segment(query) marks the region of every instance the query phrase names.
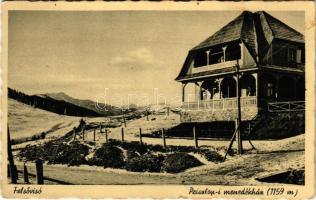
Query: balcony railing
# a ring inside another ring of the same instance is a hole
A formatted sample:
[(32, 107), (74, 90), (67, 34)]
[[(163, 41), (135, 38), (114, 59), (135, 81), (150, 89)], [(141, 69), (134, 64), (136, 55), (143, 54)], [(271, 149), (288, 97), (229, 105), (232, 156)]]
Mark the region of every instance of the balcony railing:
[(304, 111), (305, 109), (305, 101), (289, 101), (287, 102), (272, 102), (268, 103), (268, 111), (271, 112), (287, 112)]
[[(216, 110), (233, 109), (237, 109), (237, 98), (222, 98), (224, 99), (204, 100), (193, 102), (184, 102), (182, 106), (182, 109), (187, 110)], [(247, 107), (256, 106), (257, 104), (257, 97), (255, 96), (252, 96), (248, 97), (241, 97), (240, 99), (240, 103), (241, 107)]]
[[(198, 67), (196, 67), (192, 68), (192, 73), (197, 73), (202, 72), (215, 70), (220, 69), (236, 66), (237, 65), (237, 61), (235, 60), (231, 61), (227, 61), (219, 63), (209, 65)], [(242, 65), (242, 61), (240, 58), (238, 61), (239, 65)]]

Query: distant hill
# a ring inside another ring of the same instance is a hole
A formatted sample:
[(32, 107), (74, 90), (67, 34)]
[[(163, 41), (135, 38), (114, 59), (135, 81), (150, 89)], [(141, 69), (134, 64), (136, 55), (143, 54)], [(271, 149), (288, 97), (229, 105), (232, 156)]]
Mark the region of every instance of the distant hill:
[[(104, 116), (122, 116), (122, 109), (118, 107), (112, 106), (107, 104), (99, 103), (99, 107), (104, 109), (98, 109), (95, 102), (91, 100), (83, 100), (74, 98), (68, 95), (63, 92), (38, 94), (34, 95), (29, 95), (22, 92), (14, 89), (8, 88), (8, 94), (9, 98), (14, 99), (18, 101), (32, 106), (41, 109), (59, 114), (73, 116), (93, 117)], [(128, 114), (143, 114), (147, 112), (152, 113), (160, 113), (158, 114), (167, 113), (169, 109), (169, 111), (175, 112), (177, 109), (169, 105), (155, 105), (139, 106), (132, 104), (128, 106), (123, 106), (125, 115)]]
[(121, 109), (117, 107), (112, 106), (107, 104), (99, 103), (98, 104), (100, 108), (106, 108), (104, 109), (98, 109), (96, 106), (96, 102), (95, 102), (91, 100), (83, 100), (74, 98), (62, 92), (58, 92), (60, 93), (51, 93), (41, 94), (41, 96), (45, 96), (44, 97), (53, 99), (67, 102), (73, 104), (77, 106), (91, 110), (103, 116), (107, 116), (120, 115), (121, 113)]
[(90, 117), (105, 116), (100, 113), (90, 109), (62, 100), (56, 99), (43, 95), (29, 95), (19, 91), (9, 88), (8, 89), (8, 98), (13, 99), (28, 105), (48, 111), (59, 114), (73, 116), (85, 116)]
[(10, 130), (11, 139), (15, 140), (30, 138), (35, 135), (41, 134), (43, 132), (47, 133), (46, 137), (55, 136), (59, 136), (63, 135), (79, 124), (80, 117), (75, 117), (71, 116), (61, 115), (31, 106), (21, 102), (8, 98), (8, 123)]

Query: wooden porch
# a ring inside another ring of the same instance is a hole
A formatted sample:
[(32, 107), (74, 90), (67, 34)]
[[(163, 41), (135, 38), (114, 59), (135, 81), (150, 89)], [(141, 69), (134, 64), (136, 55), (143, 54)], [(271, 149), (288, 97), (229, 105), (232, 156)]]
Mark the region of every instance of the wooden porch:
[[(181, 108), (186, 111), (190, 111), (190, 110), (194, 111), (203, 110), (218, 110), (233, 109), (237, 109), (237, 98), (225, 98), (221, 99), (218, 99), (204, 100), (188, 102), (183, 102), (182, 106)], [(269, 112), (287, 112), (304, 111), (305, 109), (305, 101), (283, 101), (281, 102), (267, 102), (267, 107), (266, 107)], [(257, 101), (257, 97), (255, 96), (250, 96), (248, 97), (241, 97), (240, 100), (240, 104), (242, 108), (245, 107), (256, 107), (258, 106)]]
[[(221, 98), (223, 99), (218, 99), (204, 100), (189, 102), (183, 102), (182, 107), (185, 111), (192, 110), (218, 110), (233, 109), (237, 109), (237, 98)], [(257, 97), (255, 96), (250, 96), (248, 97), (241, 97), (240, 99), (240, 103), (241, 107), (256, 107), (257, 105)]]

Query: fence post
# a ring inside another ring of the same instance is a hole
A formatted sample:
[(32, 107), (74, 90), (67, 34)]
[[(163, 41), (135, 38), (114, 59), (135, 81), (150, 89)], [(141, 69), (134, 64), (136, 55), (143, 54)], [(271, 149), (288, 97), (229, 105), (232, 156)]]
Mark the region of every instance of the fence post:
[(243, 150), (242, 145), (242, 141), (240, 127), (240, 122), (239, 124), (238, 119), (236, 119), (235, 122), (236, 136), (237, 148), (237, 152), (238, 154), (242, 154)]
[(144, 144), (142, 142), (142, 130), (143, 129), (139, 128), (139, 133), (140, 145)]
[(19, 179), (18, 176), (18, 172), (17, 167), (14, 163), (13, 168), (13, 174), (16, 181)]
[(42, 160), (36, 160), (36, 170), (37, 184), (41, 185), (44, 184), (43, 173), (43, 164)]
[(148, 112), (148, 110), (146, 110), (146, 115), (147, 121), (149, 121)]
[(82, 131), (83, 142), (84, 140), (85, 142), (85, 134), (84, 136), (85, 132), (85, 128), (83, 126)]
[(74, 142), (76, 139), (76, 131), (74, 126), (73, 130), (74, 138)]
[(96, 128), (94, 128), (93, 135), (93, 140), (95, 143), (95, 138)]
[(249, 121), (248, 126), (248, 135), (250, 135), (251, 131), (251, 123)]
[(193, 135), (195, 144), (195, 148), (198, 148), (198, 137), (196, 133), (196, 128), (194, 124), (193, 129)]
[(164, 149), (166, 149), (166, 139), (164, 129), (162, 129), (162, 133), (163, 145)]
[(124, 141), (124, 128), (122, 128), (121, 131), (121, 139), (123, 143)]
[(123, 117), (124, 123), (124, 127), (126, 127), (126, 123), (125, 114)]
[(14, 161), (12, 152), (11, 141), (10, 137), (9, 126), (7, 129), (7, 148), (8, 158), (10, 169), (11, 183), (15, 184), (17, 183), (18, 175), (17, 169), (15, 165), (14, 166)]
[(27, 168), (24, 162), (24, 167), (23, 171), (24, 181), (25, 183), (29, 183), (29, 177), (27, 176), (29, 176)]
[(109, 130), (105, 129), (105, 133), (106, 143), (108, 143), (108, 131)]
[(169, 116), (170, 112), (170, 107), (168, 105), (167, 110), (167, 116)]
[(18, 179), (18, 174), (17, 170), (16, 165), (12, 164), (11, 166), (9, 163), (9, 169), (10, 173), (9, 174), (11, 178), (11, 182), (12, 184), (16, 184)]

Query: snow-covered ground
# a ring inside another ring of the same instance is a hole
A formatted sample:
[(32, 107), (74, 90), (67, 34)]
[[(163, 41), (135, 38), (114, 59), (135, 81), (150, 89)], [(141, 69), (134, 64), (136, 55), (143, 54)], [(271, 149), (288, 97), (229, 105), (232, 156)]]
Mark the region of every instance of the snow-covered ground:
[[(257, 150), (252, 150), (248, 141), (243, 141), (243, 146), (246, 152), (241, 156), (229, 156), (225, 162), (216, 164), (214, 163), (206, 163), (202, 166), (189, 169), (182, 173), (172, 175), (163, 173), (144, 173), (128, 172), (124, 170), (110, 169), (104, 169), (100, 167), (91, 166), (69, 167), (61, 165), (44, 165), (46, 175), (52, 178), (76, 184), (165, 184), (228, 184), (232, 185), (253, 184), (255, 185), (262, 184), (254, 179), (258, 177), (291, 169), (300, 169), (304, 167), (304, 158), (305, 134), (303, 134), (297, 136), (280, 140), (264, 140), (252, 141)], [(31, 107), (12, 100), (9, 100), (9, 122), (12, 138), (16, 138), (30, 136), (42, 131), (52, 130), (49, 135), (56, 136), (60, 136), (65, 134), (75, 126), (77, 126), (80, 118), (64, 116), (58, 115), (37, 109)], [(121, 128), (124, 127), (125, 133), (124, 138), (125, 141), (139, 141), (139, 128), (142, 128), (142, 133), (148, 133), (170, 127), (175, 126), (180, 123), (179, 115), (170, 113), (170, 116), (162, 115), (150, 115), (148, 122), (146, 117), (129, 121), (127, 121), (127, 127), (121, 126), (116, 128), (110, 128), (108, 136), (115, 139), (121, 139)], [(223, 147), (227, 147), (229, 141), (219, 140), (199, 140), (199, 145), (217, 149), (222, 149), (220, 153), (223, 154)], [(194, 146), (194, 139), (181, 139), (167, 138), (167, 145)], [(143, 142), (149, 144), (162, 144), (162, 138), (143, 137)], [(96, 132), (96, 139), (97, 147), (105, 142), (105, 133), (101, 133), (98, 129)], [(93, 141), (93, 130), (86, 131), (85, 142)], [(87, 118), (88, 123), (106, 121), (109, 119), (103, 118)], [(34, 144), (50, 140), (46, 138), (45, 140), (28, 142), (27, 144)], [(30, 171), (34, 170), (34, 163), (29, 163)], [(25, 144), (14, 145), (14, 149), (23, 147)], [(64, 169), (62, 175), (59, 174), (60, 168)]]
[(29, 137), (42, 132), (50, 132), (49, 136), (50, 135), (58, 136), (59, 135), (65, 133), (65, 130), (71, 129), (75, 126), (77, 126), (80, 118), (68, 116), (60, 115), (30, 106), (19, 102), (15, 100), (9, 99), (8, 102), (8, 121), (10, 132), (11, 139), (16, 139), (20, 138)]

